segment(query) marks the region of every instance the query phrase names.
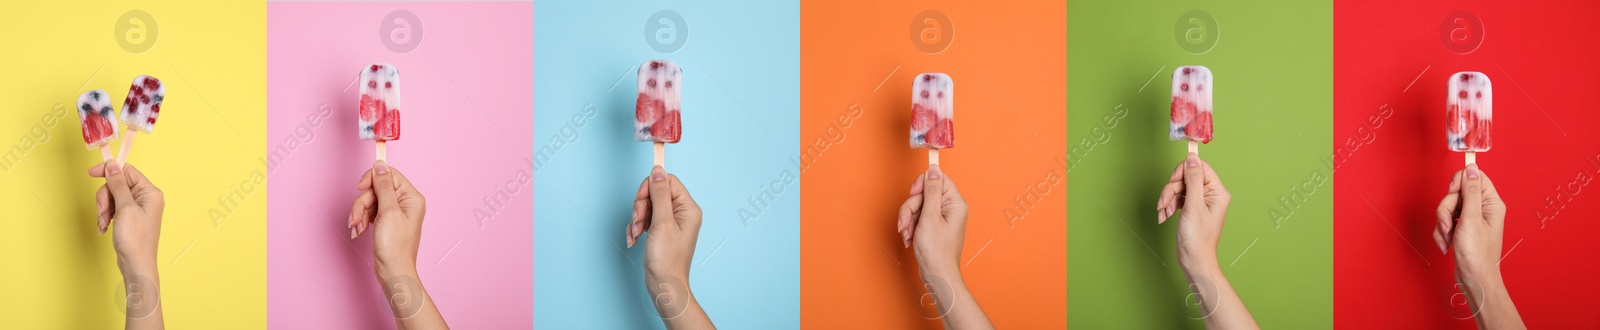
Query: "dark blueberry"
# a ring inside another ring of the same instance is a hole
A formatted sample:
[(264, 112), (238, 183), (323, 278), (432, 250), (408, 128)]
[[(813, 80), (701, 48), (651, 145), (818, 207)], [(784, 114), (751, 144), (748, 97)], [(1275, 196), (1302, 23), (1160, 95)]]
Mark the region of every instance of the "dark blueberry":
[(81, 107), (82, 111), (86, 112), (90, 112), (94, 111), (93, 106), (87, 103), (83, 103), (85, 104), (81, 104)]
[(152, 97), (155, 103), (160, 103), (164, 101), (164, 95), (160, 94), (159, 94)]
[(99, 91), (91, 91), (90, 94), (91, 98), (95, 99), (99, 99), (101, 94), (100, 93)]
[(109, 106), (104, 106), (101, 110), (101, 116), (104, 117), (110, 117), (112, 114), (112, 108), (108, 105)]

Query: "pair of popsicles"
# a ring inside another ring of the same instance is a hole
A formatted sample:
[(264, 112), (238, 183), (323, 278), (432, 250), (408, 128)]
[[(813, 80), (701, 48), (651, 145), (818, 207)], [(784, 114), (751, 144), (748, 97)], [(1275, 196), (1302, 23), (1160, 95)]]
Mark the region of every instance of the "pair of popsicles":
[[(1475, 163), (1475, 153), (1490, 150), (1490, 129), (1492, 125), (1492, 88), (1488, 77), (1479, 72), (1459, 72), (1450, 76), (1447, 103), (1447, 138), (1449, 148), (1453, 151), (1466, 153), (1466, 164)], [(1189, 140), (1189, 152), (1198, 152), (1198, 143), (1208, 143), (1213, 137), (1212, 118), (1213, 80), (1210, 70), (1202, 66), (1183, 66), (1174, 71), (1172, 81), (1172, 99), (1169, 135), (1171, 140)]]
[(398, 71), (393, 65), (387, 63), (371, 64), (362, 69), (359, 75), (360, 92), (359, 96), (358, 135), (362, 140), (375, 140), (376, 160), (386, 160), (386, 142), (399, 139), (401, 134), (400, 93), (400, 81)]
[[(77, 103), (77, 109), (80, 119), (83, 139), (89, 149), (99, 148), (105, 161), (120, 159), (125, 162), (133, 140), (136, 134), (131, 132), (124, 139), (118, 156), (114, 158), (110, 152), (109, 143), (119, 135), (118, 119), (112, 109), (109, 95), (103, 90), (96, 89), (81, 94)], [(140, 75), (134, 79), (124, 100), (120, 120), (131, 130), (151, 134), (159, 116), (165, 96), (164, 86), (159, 79), (146, 75)]]

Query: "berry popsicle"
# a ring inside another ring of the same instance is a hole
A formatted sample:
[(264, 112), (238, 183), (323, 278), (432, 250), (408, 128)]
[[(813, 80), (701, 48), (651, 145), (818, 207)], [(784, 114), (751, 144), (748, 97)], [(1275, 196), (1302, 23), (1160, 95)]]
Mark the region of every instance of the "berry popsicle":
[(654, 142), (654, 164), (658, 166), (664, 165), (664, 144), (674, 144), (680, 141), (682, 132), (680, 107), (681, 103), (682, 71), (674, 62), (665, 60), (652, 60), (641, 64), (638, 73), (638, 80), (634, 137), (639, 142)]
[(398, 140), (401, 136), (400, 93), (400, 79), (397, 69), (392, 65), (385, 63), (368, 65), (361, 71), (358, 83), (360, 83), (358, 129), (358, 134), (362, 140), (376, 140), (376, 159), (386, 161), (386, 141)]
[(139, 75), (133, 81), (122, 107), (121, 121), (130, 129), (123, 141), (118, 158), (124, 162), (128, 160), (128, 153), (134, 137), (138, 134), (134, 131), (151, 134), (160, 112), (165, 96), (164, 86), (159, 79), (146, 75)]
[(1198, 144), (1209, 143), (1213, 137), (1212, 115), (1213, 111), (1213, 78), (1210, 70), (1203, 66), (1182, 66), (1175, 70), (1172, 77), (1172, 99), (1170, 117), (1169, 136), (1171, 140), (1189, 140), (1189, 152), (1198, 154)]
[(938, 149), (954, 147), (953, 126), (953, 80), (945, 73), (923, 73), (914, 78), (912, 93), (912, 112), (910, 136), (911, 148), (927, 148), (929, 152), (929, 165), (938, 165)]
[(1454, 152), (1465, 152), (1466, 164), (1475, 164), (1475, 152), (1487, 152), (1491, 147), (1492, 105), (1492, 85), (1489, 78), (1480, 72), (1459, 72), (1450, 76), (1446, 110), (1448, 147)]
[(80, 95), (77, 104), (77, 111), (80, 117), (83, 139), (89, 149), (100, 148), (104, 161), (109, 161), (114, 159), (109, 147), (110, 140), (116, 138), (118, 134), (117, 118), (112, 109), (109, 97), (104, 90), (91, 90)]

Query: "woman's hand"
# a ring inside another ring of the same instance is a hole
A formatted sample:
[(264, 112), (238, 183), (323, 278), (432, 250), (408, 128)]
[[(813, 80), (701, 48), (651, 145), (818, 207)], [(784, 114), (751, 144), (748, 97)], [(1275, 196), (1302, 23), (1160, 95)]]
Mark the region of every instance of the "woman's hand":
[(1503, 243), (1504, 220), (1507, 213), (1506, 206), (1488, 176), (1480, 171), (1475, 164), (1471, 164), (1455, 174), (1447, 194), (1442, 200), (1436, 212), (1438, 223), (1433, 237), (1442, 253), (1447, 253), (1447, 247), (1455, 246), (1456, 278), (1474, 313), (1480, 328), (1491, 329), (1519, 329), (1525, 327), (1505, 287), (1499, 268)]
[(645, 275), (646, 287), (660, 316), (669, 329), (713, 329), (714, 325), (697, 301), (689, 287), (689, 275), (695, 248), (702, 222), (702, 211), (677, 176), (666, 173), (662, 167), (656, 166), (642, 183), (635, 197), (631, 219), (625, 230), (625, 239), (630, 249), (644, 233), (649, 232), (650, 236), (645, 248)]
[(398, 326), (403, 329), (444, 329), (448, 327), (421, 282), (416, 270), (416, 259), (426, 208), (425, 199), (417, 188), (395, 168), (389, 167), (382, 161), (377, 161), (372, 169), (365, 173), (358, 184), (361, 193), (352, 204), (352, 208), (347, 224), (352, 230), (352, 239), (369, 230), (374, 233), (373, 248), (375, 273), (387, 297)]
[(96, 192), (96, 203), (98, 210), (98, 228), (103, 235), (109, 228), (113, 235), (113, 243), (127, 296), (126, 307), (126, 327), (132, 329), (159, 329), (164, 327), (160, 298), (159, 274), (156, 261), (161, 223), (165, 202), (163, 192), (131, 164), (118, 165), (114, 160), (95, 166), (88, 170), (89, 177), (106, 178), (106, 183)]
[(993, 329), (993, 326), (964, 282), (960, 269), (960, 261), (968, 215), (968, 205), (952, 180), (942, 172), (938, 165), (932, 165), (926, 172), (913, 182), (910, 191), (911, 196), (901, 205), (897, 225), (905, 247), (914, 246), (924, 288), (932, 298), (946, 329)]
[(1210, 164), (1199, 159), (1197, 154), (1191, 153), (1175, 169), (1158, 200), (1158, 223), (1164, 223), (1168, 217), (1181, 211), (1177, 239), (1177, 257), (1192, 292), (1199, 301), (1207, 328), (1220, 329), (1255, 329), (1259, 327), (1221, 270), (1216, 256), (1216, 252), (1231, 196)]

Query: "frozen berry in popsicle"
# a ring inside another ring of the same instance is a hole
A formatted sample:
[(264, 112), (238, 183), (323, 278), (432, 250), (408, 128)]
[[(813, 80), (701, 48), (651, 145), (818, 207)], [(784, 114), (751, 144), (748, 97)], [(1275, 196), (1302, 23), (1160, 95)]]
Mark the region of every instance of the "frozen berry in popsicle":
[(121, 120), (132, 130), (151, 133), (160, 113), (165, 94), (164, 84), (156, 78), (146, 75), (140, 75), (134, 79), (122, 107)]
[(397, 69), (389, 63), (368, 65), (362, 69), (357, 83), (361, 85), (359, 101), (358, 133), (361, 139), (386, 141), (399, 139), (401, 135), (400, 106), (400, 82)]
[(681, 79), (682, 71), (674, 62), (663, 60), (652, 60), (641, 64), (638, 73), (638, 95), (636, 101), (635, 128), (634, 135), (637, 141), (666, 143), (670, 144), (679, 142), (682, 134), (680, 106), (682, 81)]
[(914, 79), (912, 91), (912, 112), (910, 136), (911, 147), (937, 149), (950, 148), (954, 147), (953, 122), (953, 80), (945, 73), (924, 73), (917, 75)]
[(1182, 66), (1175, 70), (1172, 77), (1172, 97), (1169, 132), (1170, 140), (1189, 140), (1206, 143), (1213, 139), (1212, 111), (1213, 79), (1210, 70), (1203, 66)]
[(1450, 76), (1446, 107), (1448, 147), (1454, 152), (1483, 152), (1491, 149), (1492, 105), (1492, 85), (1489, 78), (1480, 72), (1459, 72)]
[(102, 90), (91, 90), (80, 95), (77, 104), (77, 111), (79, 115), (82, 129), (82, 137), (88, 148), (93, 149), (107, 145), (111, 140), (117, 137), (119, 131), (116, 116), (112, 109), (110, 99), (107, 93)]

